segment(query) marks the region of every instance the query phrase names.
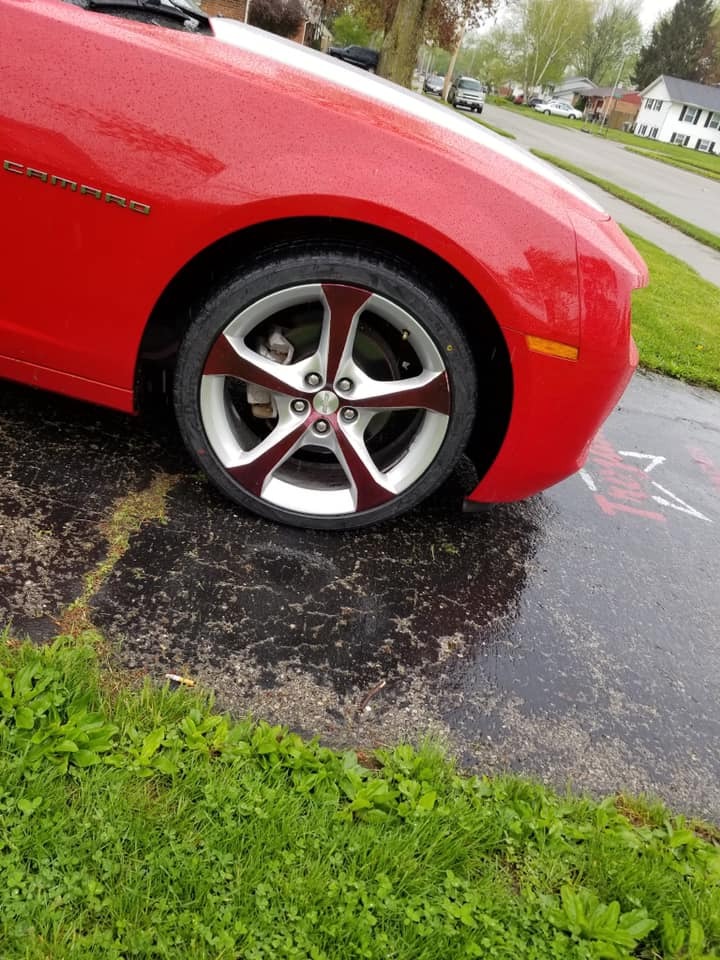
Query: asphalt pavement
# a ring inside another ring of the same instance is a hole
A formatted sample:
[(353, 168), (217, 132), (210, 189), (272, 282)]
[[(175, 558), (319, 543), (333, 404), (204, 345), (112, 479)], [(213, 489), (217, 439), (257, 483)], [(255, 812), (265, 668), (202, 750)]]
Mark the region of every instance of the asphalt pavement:
[(185, 673), (216, 694), (219, 707), (280, 722), (332, 745), (369, 746), (432, 733), (442, 739), (469, 770), (516, 770), (556, 784), (604, 793), (622, 789), (658, 794), (678, 809), (720, 820), (720, 592), (720, 395), (655, 376), (638, 374), (596, 443), (584, 472), (537, 497), (472, 517), (458, 512), (463, 491), (474, 481), (467, 463), (433, 500), (394, 524), (358, 533), (305, 532), (278, 527), (238, 511), (214, 493), (190, 465), (169, 419), (142, 421), (5, 383), (0, 384), (0, 621), (12, 620), (14, 633), (42, 640), (55, 635), (69, 604), (83, 592), (84, 578), (108, 554), (104, 523), (124, 496), (147, 488), (156, 473), (174, 476), (165, 522), (147, 522), (89, 603), (92, 620), (113, 644), (120, 664), (161, 683), (166, 673)]

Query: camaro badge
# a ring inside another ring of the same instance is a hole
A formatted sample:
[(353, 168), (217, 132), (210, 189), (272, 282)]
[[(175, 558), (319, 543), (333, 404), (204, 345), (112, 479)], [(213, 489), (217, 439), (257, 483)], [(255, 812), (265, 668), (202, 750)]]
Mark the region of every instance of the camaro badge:
[(9, 173), (34, 179), (71, 192), (91, 197), (101, 201), (139, 213), (149, 215), (151, 211), (151, 205), (131, 199), (54, 174), (24, 165), (17, 162), (5, 159), (3, 163), (3, 169)]

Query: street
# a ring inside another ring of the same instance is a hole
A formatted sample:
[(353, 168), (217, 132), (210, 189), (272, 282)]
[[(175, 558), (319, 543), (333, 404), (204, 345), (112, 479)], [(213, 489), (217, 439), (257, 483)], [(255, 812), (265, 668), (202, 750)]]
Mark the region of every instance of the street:
[[(483, 120), (514, 134), (519, 145), (557, 155), (569, 162), (640, 196), (652, 204), (712, 233), (717, 232), (717, 212), (720, 208), (720, 183), (633, 153), (620, 144), (598, 136), (578, 135), (583, 121), (565, 121), (573, 127), (565, 130), (558, 126), (539, 122), (530, 116), (531, 110), (527, 108), (528, 117), (487, 103), (483, 112)], [(642, 150), (643, 140), (638, 137), (637, 147)]]
[(472, 481), (465, 465), (433, 500), (395, 524), (348, 535), (279, 528), (237, 511), (212, 491), (190, 465), (169, 418), (146, 422), (5, 383), (0, 386), (0, 573), (0, 619), (12, 619), (13, 633), (41, 640), (55, 636), (69, 604), (83, 593), (86, 574), (98, 568), (108, 552), (104, 525), (120, 498), (147, 488), (156, 473), (174, 477), (165, 522), (145, 522), (110, 575), (89, 598), (91, 619), (111, 643), (119, 664), (162, 683), (166, 673), (185, 674), (216, 694), (219, 707), (280, 722), (332, 745), (371, 745), (433, 733), (446, 743), (467, 768), (483, 771), (513, 770), (600, 793), (624, 789), (658, 794), (679, 810), (720, 818), (720, 652), (717, 635), (720, 607), (720, 396), (660, 377), (638, 374), (596, 443), (583, 473), (534, 499), (471, 516), (458, 512), (462, 492)]

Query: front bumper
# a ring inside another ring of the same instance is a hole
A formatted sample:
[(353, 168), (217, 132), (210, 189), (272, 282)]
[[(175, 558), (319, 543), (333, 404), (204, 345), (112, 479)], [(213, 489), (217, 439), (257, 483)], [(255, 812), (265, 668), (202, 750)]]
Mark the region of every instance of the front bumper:
[(474, 509), (476, 504), (509, 502), (526, 498), (565, 479), (582, 467), (593, 439), (623, 393), (638, 363), (637, 347), (630, 336), (624, 351), (604, 352), (582, 348), (577, 361), (549, 357), (529, 350), (524, 334), (504, 330), (513, 366), (513, 404), (511, 417), (503, 444), (495, 460), (476, 488), (467, 496), (465, 509)]

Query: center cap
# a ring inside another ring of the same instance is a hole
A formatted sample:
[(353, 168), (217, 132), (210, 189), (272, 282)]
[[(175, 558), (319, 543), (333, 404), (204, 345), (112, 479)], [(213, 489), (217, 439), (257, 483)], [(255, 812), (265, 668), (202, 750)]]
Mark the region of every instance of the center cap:
[(339, 406), (339, 400), (335, 393), (329, 390), (324, 390), (318, 392), (313, 399), (313, 406), (316, 412), (325, 415), (329, 415), (335, 413)]

